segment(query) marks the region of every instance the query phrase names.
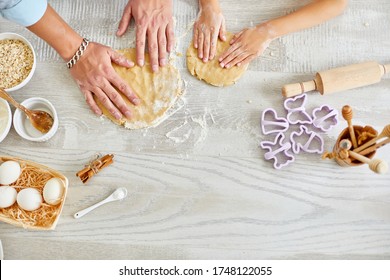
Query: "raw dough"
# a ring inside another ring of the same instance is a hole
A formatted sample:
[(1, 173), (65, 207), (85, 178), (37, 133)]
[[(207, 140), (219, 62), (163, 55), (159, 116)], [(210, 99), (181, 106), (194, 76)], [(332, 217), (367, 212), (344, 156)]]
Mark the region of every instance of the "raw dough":
[(223, 68), (220, 67), (218, 59), (220, 56), (230, 45), (229, 43), (233, 36), (231, 33), (227, 33), (225, 42), (218, 40), (217, 45), (216, 55), (212, 61), (205, 63), (200, 59), (198, 57), (197, 50), (193, 46), (193, 41), (187, 50), (187, 65), (188, 69), (192, 75), (196, 77), (200, 80), (203, 80), (207, 83), (218, 87), (227, 86), (234, 84), (242, 75), (246, 71), (248, 64), (239, 67), (235, 66), (229, 69)]
[[(167, 111), (173, 106), (178, 96), (182, 94), (182, 82), (179, 71), (173, 65), (169, 64), (159, 69), (158, 73), (153, 73), (150, 66), (148, 54), (145, 54), (145, 64), (143, 67), (135, 66), (131, 68), (127, 68), (112, 64), (115, 70), (130, 86), (140, 99), (141, 103), (136, 107), (121, 93), (122, 96), (131, 109), (133, 117), (130, 120), (124, 117), (120, 120), (116, 120), (104, 106), (95, 98), (95, 100), (105, 115), (115, 123), (119, 125), (123, 125), (127, 128), (132, 129), (138, 129), (155, 126), (165, 119)], [(136, 61), (136, 49), (124, 49), (117, 51), (132, 61)]]

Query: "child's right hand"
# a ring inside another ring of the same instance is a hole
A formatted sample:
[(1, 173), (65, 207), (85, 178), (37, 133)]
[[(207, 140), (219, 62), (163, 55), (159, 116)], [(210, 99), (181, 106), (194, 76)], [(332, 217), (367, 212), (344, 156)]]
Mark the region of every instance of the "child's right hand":
[(215, 2), (211, 1), (207, 4), (207, 0), (205, 5), (200, 1), (201, 5), (199, 14), (197, 20), (195, 21), (194, 28), (193, 40), (194, 46), (198, 51), (198, 57), (204, 61), (202, 62), (206, 62), (213, 59), (216, 53), (216, 48), (218, 37), (223, 41), (227, 40), (226, 39), (225, 34), (225, 20), (219, 6), (218, 2), (216, 0)]
[(240, 66), (248, 63), (258, 56), (260, 56), (269, 45), (272, 40), (270, 35), (266, 27), (260, 25), (255, 27), (245, 29), (235, 35), (230, 42), (230, 47), (220, 56), (219, 60), (221, 68), (229, 68), (235, 66), (235, 65)]

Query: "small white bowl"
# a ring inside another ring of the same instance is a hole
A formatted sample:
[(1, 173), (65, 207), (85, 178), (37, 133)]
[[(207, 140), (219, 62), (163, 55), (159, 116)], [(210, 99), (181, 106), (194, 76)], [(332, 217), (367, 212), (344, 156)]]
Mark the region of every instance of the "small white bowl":
[(13, 118), (13, 124), (16, 131), (21, 137), (29, 141), (42, 142), (48, 141), (56, 132), (58, 128), (59, 122), (58, 118), (57, 113), (53, 105), (47, 100), (43, 98), (35, 97), (24, 100), (21, 104), (28, 109), (37, 110), (42, 110), (48, 113), (52, 116), (54, 121), (53, 126), (45, 135), (32, 126), (31, 122), (27, 117), (25, 113), (18, 109), (15, 112)]
[[(0, 99), (0, 112), (1, 112), (4, 107), (6, 109), (6, 113), (5, 114), (8, 118), (4, 123), (4, 121), (0, 119), (0, 138), (0, 142), (2, 142), (8, 134), (12, 123), (12, 113), (9, 105), (8, 102), (1, 98)], [(0, 113), (0, 118), (2, 114)]]
[(29, 41), (25, 38), (19, 34), (13, 33), (7, 32), (9, 33), (0, 33), (0, 40), (9, 39), (18, 39), (22, 41), (29, 46), (29, 47), (32, 51), (33, 55), (33, 64), (31, 70), (29, 74), (22, 82), (15, 86), (10, 88), (5, 89), (5, 91), (10, 92), (20, 89), (28, 83), (32, 77), (35, 71), (36, 65), (36, 55), (33, 47)]

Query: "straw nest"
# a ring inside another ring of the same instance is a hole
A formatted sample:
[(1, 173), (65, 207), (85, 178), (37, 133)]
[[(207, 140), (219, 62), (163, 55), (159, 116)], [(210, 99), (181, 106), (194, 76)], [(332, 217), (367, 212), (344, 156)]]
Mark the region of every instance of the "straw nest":
[(6, 161), (12, 160), (18, 162), (21, 167), (21, 174), (16, 182), (11, 184), (18, 192), (25, 188), (36, 188), (42, 196), (44, 185), (45, 187), (46, 182), (52, 178), (57, 178), (61, 180), (65, 189), (60, 203), (56, 205), (50, 205), (44, 202), (41, 205), (41, 207), (34, 211), (25, 211), (18, 206), (16, 202), (11, 206), (6, 208), (0, 209), (0, 221), (2, 221), (16, 226), (20, 226), (28, 229), (49, 230), (53, 230), (57, 223), (63, 208), (68, 186), (68, 181), (66, 177), (60, 173), (45, 166), (32, 162), (23, 160), (18, 158), (8, 157), (0, 157), (0, 164)]

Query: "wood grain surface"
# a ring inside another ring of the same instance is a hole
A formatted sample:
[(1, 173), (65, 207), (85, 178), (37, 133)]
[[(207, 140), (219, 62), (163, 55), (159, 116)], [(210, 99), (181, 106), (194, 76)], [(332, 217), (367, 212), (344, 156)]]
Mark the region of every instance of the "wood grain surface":
[[(13, 94), (17, 102), (36, 95), (49, 99), (57, 109), (61, 124), (56, 135), (46, 143), (34, 143), (21, 139), (12, 127), (9, 135), (0, 145), (1, 155), (20, 157), (46, 165), (65, 174), (70, 182), (64, 209), (55, 231), (48, 232), (30, 231), (0, 222), (0, 233), (5, 259), (390, 259), (390, 174), (380, 175), (374, 173), (366, 166), (343, 168), (331, 160), (322, 160), (318, 154), (298, 154), (294, 163), (281, 170), (273, 169), (272, 163), (264, 160), (264, 151), (259, 148), (259, 142), (274, 139), (260, 132), (260, 117), (263, 110), (270, 107), (285, 116), (281, 89), (284, 84), (308, 80), (317, 71), (369, 60), (389, 64), (390, 33), (382, 31), (390, 25), (390, 2), (386, 0), (352, 1), (343, 15), (322, 25), (274, 41), (261, 57), (254, 61), (236, 85), (222, 89), (209, 86), (188, 75), (183, 55), (171, 55), (186, 84), (186, 92), (176, 112), (158, 127), (134, 131), (115, 126), (108, 120), (97, 117), (91, 112), (66, 67), (55, 52), (32, 34), (0, 18), (0, 32), (18, 32), (30, 39), (36, 49), (38, 60), (36, 72), (28, 85)], [(122, 39), (114, 36), (125, 1), (88, 0), (84, 1), (57, 1), (48, 1), (78, 32), (93, 40), (118, 48), (134, 47), (134, 30), (129, 31)], [(324, 96), (317, 93), (309, 93), (306, 108), (309, 112), (326, 103), (339, 110), (348, 103), (354, 110), (354, 125), (372, 125), (379, 131), (390, 122), (390, 80), (388, 75), (379, 84)], [(226, 0), (221, 2), (229, 31), (235, 32), (269, 18), (285, 14), (302, 5), (305, 1)], [(197, 0), (179, 0), (174, 2), (177, 44), (176, 53), (184, 54), (192, 35), (192, 26), (197, 14)], [(114, 163), (83, 185), (75, 174), (97, 154), (115, 154)], [(104, 205), (77, 221), (72, 214), (108, 196), (115, 188), (125, 186), (130, 194), (125, 200)], [(324, 136), (326, 150), (331, 151), (339, 132), (347, 126), (341, 116), (338, 125)], [(390, 162), (390, 145), (377, 152), (377, 157)]]

